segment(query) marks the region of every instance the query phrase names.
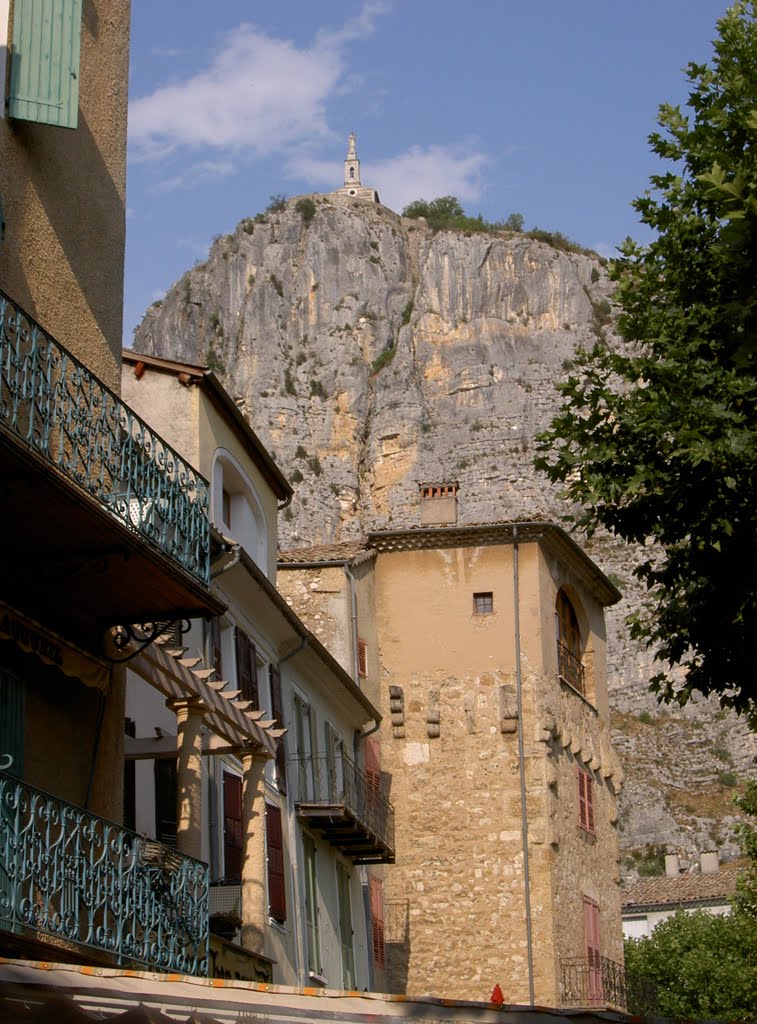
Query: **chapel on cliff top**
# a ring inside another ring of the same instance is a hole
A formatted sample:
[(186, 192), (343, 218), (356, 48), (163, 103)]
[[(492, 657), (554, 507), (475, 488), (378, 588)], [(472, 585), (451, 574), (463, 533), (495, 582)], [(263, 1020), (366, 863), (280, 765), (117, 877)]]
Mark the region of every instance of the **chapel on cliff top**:
[(377, 203), (381, 202), (377, 190), (361, 185), (360, 170), (360, 162), (356, 153), (356, 134), (352, 131), (349, 136), (347, 156), (344, 162), (344, 186), (332, 193), (336, 195), (344, 195)]

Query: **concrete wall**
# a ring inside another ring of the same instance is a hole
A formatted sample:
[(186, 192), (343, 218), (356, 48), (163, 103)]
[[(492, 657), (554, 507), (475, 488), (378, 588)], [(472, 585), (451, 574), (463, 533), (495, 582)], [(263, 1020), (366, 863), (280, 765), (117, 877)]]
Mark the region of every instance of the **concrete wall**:
[(0, 117), (0, 188), (6, 219), (5, 239), (0, 246), (0, 286), (111, 388), (119, 390), (125, 230), (125, 168), (130, 0), (83, 0), (78, 129), (67, 129)]

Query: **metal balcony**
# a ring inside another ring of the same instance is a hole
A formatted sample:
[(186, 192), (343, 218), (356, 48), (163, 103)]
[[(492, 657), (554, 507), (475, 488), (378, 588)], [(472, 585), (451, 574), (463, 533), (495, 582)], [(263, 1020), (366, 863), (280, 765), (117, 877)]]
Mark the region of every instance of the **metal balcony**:
[(585, 696), (585, 676), (584, 667), (580, 659), (563, 644), (557, 640), (558, 668), (558, 676), (575, 689), (583, 696)]
[(0, 771), (0, 948), (13, 951), (43, 950), (61, 959), (90, 959), (84, 949), (98, 951), (100, 962), (207, 976), (209, 867), (33, 787)]
[[(85, 619), (89, 614), (107, 625), (210, 613), (207, 600), (210, 542), (208, 483), (102, 382), (0, 290), (0, 488), (4, 529), (0, 533), (0, 559), (4, 566), (3, 587), (18, 607), (37, 619), (50, 611), (51, 626), (72, 603), (71, 584), (79, 586), (75, 600)], [(102, 586), (109, 573), (112, 586)]]
[(287, 775), (295, 790), (294, 796), (298, 817), (323, 836), (339, 851), (355, 863), (393, 863), (395, 855), (394, 838), (394, 809), (378, 783), (374, 784), (361, 769), (357, 767), (346, 754), (296, 757), (290, 760), (295, 770)]
[(623, 965), (602, 956), (564, 958), (560, 960), (561, 976), (562, 1005), (566, 1007), (597, 1008), (610, 1008), (625, 1011), (627, 1004), (626, 973)]

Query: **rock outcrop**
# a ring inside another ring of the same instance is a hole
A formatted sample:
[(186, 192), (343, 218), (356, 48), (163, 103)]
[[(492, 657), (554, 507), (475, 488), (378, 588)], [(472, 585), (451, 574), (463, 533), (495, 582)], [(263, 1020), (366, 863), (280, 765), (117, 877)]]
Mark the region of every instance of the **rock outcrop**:
[[(374, 529), (418, 524), (420, 483), (459, 482), (458, 522), (558, 517), (566, 510), (558, 495), (533, 467), (534, 436), (548, 424), (560, 401), (554, 386), (570, 372), (576, 349), (601, 339), (614, 345), (612, 287), (602, 262), (594, 254), (560, 249), (522, 234), (432, 232), (423, 221), (404, 219), (379, 205), (334, 195), (311, 197), (316, 208), (291, 201), (282, 209), (241, 222), (233, 233), (215, 240), (207, 261), (189, 270), (160, 303), (151, 306), (135, 335), (136, 350), (194, 363), (210, 364), (296, 487), (296, 497), (281, 519), (282, 547), (355, 539)], [(640, 716), (657, 722), (659, 713), (646, 688), (651, 659), (629, 640), (623, 620), (640, 598), (631, 575), (632, 559), (626, 547), (605, 536), (583, 544), (626, 597), (609, 615), (610, 681), (620, 740), (629, 767), (623, 815), (626, 845), (664, 843), (693, 851), (716, 841), (733, 852), (727, 773), (750, 771), (757, 748), (743, 723), (712, 724), (715, 708), (703, 703), (687, 711), (683, 720), (698, 723), (699, 739), (687, 761), (667, 729), (627, 729)], [(721, 796), (722, 814), (698, 827), (670, 794), (695, 782)]]

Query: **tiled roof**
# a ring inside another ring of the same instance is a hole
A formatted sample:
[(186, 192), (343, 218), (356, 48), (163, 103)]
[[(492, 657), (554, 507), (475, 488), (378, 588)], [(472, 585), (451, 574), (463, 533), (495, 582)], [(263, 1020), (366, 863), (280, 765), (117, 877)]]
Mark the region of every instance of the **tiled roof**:
[(689, 873), (674, 877), (665, 876), (643, 879), (628, 889), (623, 895), (623, 912), (630, 912), (641, 907), (719, 901), (724, 902), (735, 893), (737, 876), (743, 868), (735, 862), (721, 865), (719, 871), (712, 873)]
[(372, 554), (371, 549), (362, 541), (351, 541), (335, 544), (318, 545), (279, 551), (278, 558), (279, 564), (300, 563), (317, 563), (335, 561), (350, 561), (362, 555)]

